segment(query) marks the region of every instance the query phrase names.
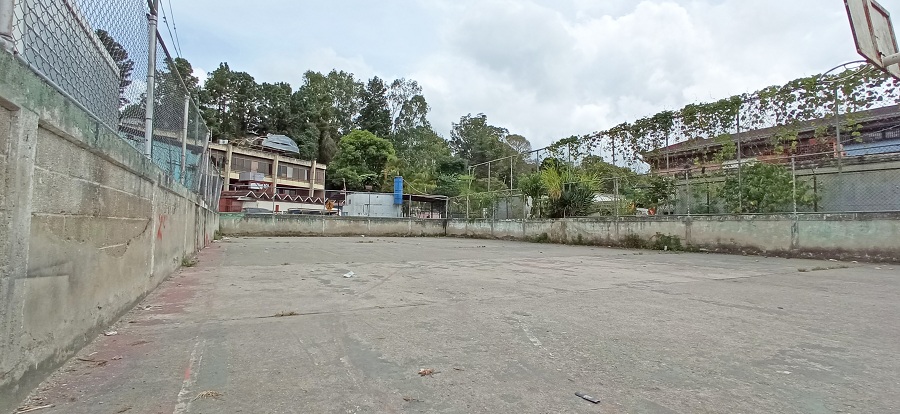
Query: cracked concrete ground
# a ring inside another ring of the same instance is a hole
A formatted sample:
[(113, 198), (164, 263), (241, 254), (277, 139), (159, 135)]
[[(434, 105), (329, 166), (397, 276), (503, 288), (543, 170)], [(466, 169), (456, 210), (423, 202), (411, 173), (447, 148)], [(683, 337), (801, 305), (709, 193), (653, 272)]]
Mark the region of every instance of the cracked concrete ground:
[[(599, 248), (453, 239), (293, 238), (228, 239), (201, 253), (198, 266), (181, 270), (114, 326), (115, 336), (100, 336), (35, 391), (27, 405), (55, 405), (38, 413), (389, 413), (393, 412), (496, 413), (887, 413), (900, 411), (900, 324), (900, 273), (892, 266), (811, 261), (717, 255), (640, 252)], [(597, 406), (575, 396), (580, 391), (601, 399)], [(434, 369), (433, 375), (419, 376), (420, 369)]]

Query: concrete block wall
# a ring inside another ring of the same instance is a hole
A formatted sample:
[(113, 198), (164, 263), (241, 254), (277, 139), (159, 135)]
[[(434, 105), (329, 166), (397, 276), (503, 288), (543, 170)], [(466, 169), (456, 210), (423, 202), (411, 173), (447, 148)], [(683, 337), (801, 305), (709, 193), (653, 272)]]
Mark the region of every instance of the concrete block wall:
[(396, 218), (332, 217), (300, 215), (247, 215), (240, 213), (222, 213), (220, 217), (220, 231), (222, 235), (229, 236), (278, 237), (281, 236), (319, 236), (340, 237), (365, 235), (375, 237), (389, 237), (393, 236), (412, 237), (434, 237), (445, 236), (445, 220)]
[(660, 235), (677, 237), (684, 246), (713, 251), (750, 253), (844, 259), (900, 262), (900, 213), (857, 213), (840, 215), (826, 214), (718, 216), (680, 216), (545, 220), (428, 220), (345, 218), (298, 216), (257, 216), (238, 214), (224, 214), (220, 220), (223, 234), (237, 236), (444, 236), (612, 246), (623, 246), (637, 238), (646, 242), (656, 240)]
[(209, 243), (218, 227), (218, 214), (205, 207), (199, 198), (177, 183), (111, 131), (102, 128), (85, 113), (37, 77), (11, 55), (0, 52), (0, 213), (3, 219), (0, 240), (0, 412), (11, 412), (22, 398), (47, 375), (137, 302), (180, 266), (183, 259)]

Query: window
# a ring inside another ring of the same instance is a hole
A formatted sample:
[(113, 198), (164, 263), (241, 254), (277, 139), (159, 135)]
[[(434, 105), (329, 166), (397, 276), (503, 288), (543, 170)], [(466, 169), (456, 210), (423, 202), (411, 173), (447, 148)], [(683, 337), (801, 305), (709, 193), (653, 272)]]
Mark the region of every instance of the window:
[(224, 165), (224, 155), (220, 153), (215, 153), (211, 154), (211, 163), (215, 166), (221, 169)]
[(278, 172), (278, 177), (284, 178), (295, 181), (307, 181), (307, 174), (308, 170), (304, 168), (290, 166), (288, 165), (279, 165)]
[(253, 172), (262, 173), (267, 176), (272, 176), (272, 164), (270, 161), (266, 161), (261, 160), (253, 162), (256, 164), (255, 168), (252, 170)]
[(252, 161), (248, 158), (233, 156), (232, 163), (232, 170), (236, 172), (252, 172)]

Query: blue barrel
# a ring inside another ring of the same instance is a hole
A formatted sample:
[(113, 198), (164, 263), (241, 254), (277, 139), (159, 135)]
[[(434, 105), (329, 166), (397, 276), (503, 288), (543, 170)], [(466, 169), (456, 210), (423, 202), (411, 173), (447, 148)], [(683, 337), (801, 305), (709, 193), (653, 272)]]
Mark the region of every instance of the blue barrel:
[(403, 205), (403, 177), (397, 176), (394, 180), (394, 205)]

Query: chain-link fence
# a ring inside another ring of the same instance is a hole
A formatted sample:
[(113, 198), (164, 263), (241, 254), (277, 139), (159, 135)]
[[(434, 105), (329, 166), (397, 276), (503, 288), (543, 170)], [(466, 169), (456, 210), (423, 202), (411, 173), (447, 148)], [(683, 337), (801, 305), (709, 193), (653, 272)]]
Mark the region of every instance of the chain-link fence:
[[(543, 218), (689, 215), (891, 212), (900, 211), (900, 152), (881, 153), (878, 147), (867, 146), (866, 151), (853, 156), (855, 146), (849, 145), (844, 151), (814, 152), (774, 155), (746, 160), (690, 166), (676, 172), (668, 171), (664, 174), (621, 173), (603, 177), (594, 177), (587, 181), (564, 182), (549, 195), (544, 181), (539, 197), (531, 197), (517, 190), (475, 192), (453, 198), (450, 202), (450, 217), (461, 219), (514, 220)], [(579, 195), (580, 188), (588, 189)]]
[(831, 153), (770, 157), (764, 160), (756, 160), (725, 168), (692, 167), (674, 175), (663, 178), (674, 183), (673, 200), (663, 211), (673, 214), (749, 214), (821, 212), (826, 213), (900, 211), (900, 153), (882, 154), (877, 156), (835, 157)]
[(202, 195), (209, 205), (215, 206), (220, 186), (212, 185), (220, 179), (209, 163), (207, 147), (209, 133), (198, 104), (198, 86), (185, 83), (187, 62), (173, 58), (155, 27), (157, 18), (151, 2), (136, 0), (107, 1), (101, 0), (13, 0), (12, 48), (14, 53), (36, 73), (94, 118), (99, 126), (116, 134), (150, 159), (172, 178), (194, 192)]

